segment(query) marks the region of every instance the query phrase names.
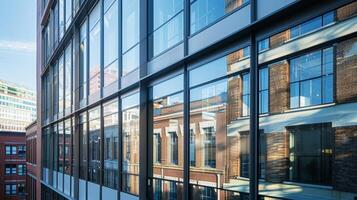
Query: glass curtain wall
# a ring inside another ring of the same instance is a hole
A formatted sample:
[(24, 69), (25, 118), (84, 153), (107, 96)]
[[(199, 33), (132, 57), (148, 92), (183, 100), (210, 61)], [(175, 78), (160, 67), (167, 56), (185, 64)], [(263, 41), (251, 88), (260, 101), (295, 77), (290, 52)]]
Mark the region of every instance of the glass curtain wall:
[(88, 85), (87, 87), (88, 73), (88, 41), (87, 37), (88, 33), (88, 22), (87, 20), (81, 25), (80, 29), (80, 33), (79, 62), (79, 103), (80, 107), (82, 107), (87, 104), (87, 92)]
[(64, 96), (65, 102), (64, 101), (65, 111), (65, 115), (67, 115), (71, 113), (72, 109), (72, 77), (72, 43), (71, 41), (67, 47), (66, 46), (65, 53), (65, 64), (64, 68), (65, 74), (64, 81), (65, 79), (65, 84), (64, 88), (65, 92), (65, 98)]
[(122, 158), (121, 191), (129, 193), (136, 195), (139, 195), (139, 175), (140, 171), (139, 167), (140, 161), (140, 148), (139, 144), (140, 140), (139, 133), (139, 119), (140, 115), (139, 104), (139, 93), (132, 94), (124, 95), (121, 97), (122, 113), (121, 117), (122, 121), (122, 131), (121, 135), (122, 143), (122, 152), (121, 154)]

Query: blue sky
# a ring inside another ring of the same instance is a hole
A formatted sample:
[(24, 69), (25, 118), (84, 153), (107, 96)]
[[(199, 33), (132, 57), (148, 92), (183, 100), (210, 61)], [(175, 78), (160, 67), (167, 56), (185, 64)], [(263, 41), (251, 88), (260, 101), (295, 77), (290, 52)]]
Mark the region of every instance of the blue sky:
[(0, 0), (0, 79), (7, 81), (13, 82), (31, 89), (35, 90), (36, 86), (36, 0)]

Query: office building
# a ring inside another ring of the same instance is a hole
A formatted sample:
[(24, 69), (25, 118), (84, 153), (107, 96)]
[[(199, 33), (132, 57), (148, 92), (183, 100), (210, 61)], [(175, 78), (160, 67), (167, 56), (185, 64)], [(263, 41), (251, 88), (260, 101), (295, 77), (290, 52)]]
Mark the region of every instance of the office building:
[(26, 174), (26, 161), (25, 157), (26, 153), (25, 138), (25, 132), (12, 132), (0, 131), (0, 200), (24, 200), (26, 192), (25, 190)]
[(8, 82), (0, 80), (0, 131), (13, 132), (25, 132), (25, 127), (27, 126), (36, 119), (36, 97), (34, 92), (24, 87)]
[(357, 2), (349, 0), (332, 1), (264, 0), (71, 0), (37, 0), (38, 14), (38, 80), (38, 133), (37, 142), (41, 144), (41, 199), (78, 199), (82, 200), (117, 199), (125, 200), (138, 199), (204, 199), (269, 199), (356, 199), (357, 193)]
[(29, 125), (26, 129), (26, 150), (27, 148), (26, 155), (26, 200), (39, 200), (41, 196), (41, 175), (41, 167), (38, 165), (41, 154), (41, 148), (40, 143), (37, 142), (37, 136), (38, 138), (37, 129), (37, 121), (35, 121)]

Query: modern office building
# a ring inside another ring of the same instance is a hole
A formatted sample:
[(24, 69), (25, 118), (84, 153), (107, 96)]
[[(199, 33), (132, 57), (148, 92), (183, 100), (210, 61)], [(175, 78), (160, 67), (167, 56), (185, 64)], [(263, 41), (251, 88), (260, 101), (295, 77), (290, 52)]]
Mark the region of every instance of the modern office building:
[(29, 125), (26, 129), (26, 184), (26, 200), (39, 200), (41, 196), (41, 167), (37, 164), (41, 158), (41, 148), (40, 143), (37, 142), (37, 136), (38, 138), (37, 129), (37, 121), (35, 121)]
[(25, 189), (26, 161), (25, 157), (26, 153), (25, 138), (25, 132), (14, 132), (0, 131), (0, 200), (24, 200), (26, 192)]
[(38, 0), (38, 70), (38, 129), (37, 142), (41, 144), (41, 189), (42, 199), (119, 200), (141, 199), (170, 200), (179, 199), (226, 200), (249, 199), (356, 199), (357, 192), (357, 2), (349, 0), (308, 0), (134, 0)]
[(8, 82), (0, 80), (0, 131), (15, 132), (25, 132), (25, 127), (27, 126), (36, 119), (36, 96), (34, 92), (24, 87)]

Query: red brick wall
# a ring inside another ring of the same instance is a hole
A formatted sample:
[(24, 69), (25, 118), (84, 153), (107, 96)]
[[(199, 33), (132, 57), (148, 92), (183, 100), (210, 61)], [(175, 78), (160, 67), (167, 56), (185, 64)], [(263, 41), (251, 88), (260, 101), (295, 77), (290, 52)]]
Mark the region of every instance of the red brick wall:
[(343, 127), (335, 128), (335, 153), (333, 165), (333, 177), (334, 185), (337, 190), (352, 192), (357, 192), (357, 125), (352, 127)]
[(5, 175), (5, 165), (8, 164), (15, 164), (17, 165), (22, 164), (26, 166), (26, 162), (25, 157), (21, 157), (17, 155), (6, 155), (5, 146), (8, 145), (17, 146), (17, 150), (18, 150), (18, 146), (23, 145), (25, 145), (25, 133), (13, 133), (5, 132), (7, 133), (0, 132), (0, 199), (3, 200), (19, 200), (24, 198), (24, 196), (20, 197), (21, 196), (5, 196), (5, 183), (9, 182), (18, 184), (19, 183), (25, 183), (26, 181), (26, 176), (13, 175), (9, 176), (10, 175)]
[(288, 61), (285, 60), (274, 63), (269, 66), (270, 68), (269, 72), (270, 100), (270, 108), (269, 112), (273, 114), (276, 113), (281, 113), (288, 109), (289, 107), (289, 96), (290, 98), (289, 89), (289, 66)]
[(337, 45), (336, 54), (336, 101), (339, 103), (343, 103), (348, 102), (357, 101), (357, 52), (352, 52), (352, 48), (357, 42), (357, 37), (356, 37), (349, 40), (342, 42)]
[(266, 179), (267, 181), (276, 182), (280, 182), (284, 180), (288, 180), (287, 174), (289, 166), (289, 161), (288, 157), (289, 153), (289, 134), (285, 132), (279, 132), (277, 133), (268, 133), (266, 134), (267, 146), (267, 154), (266, 175)]

